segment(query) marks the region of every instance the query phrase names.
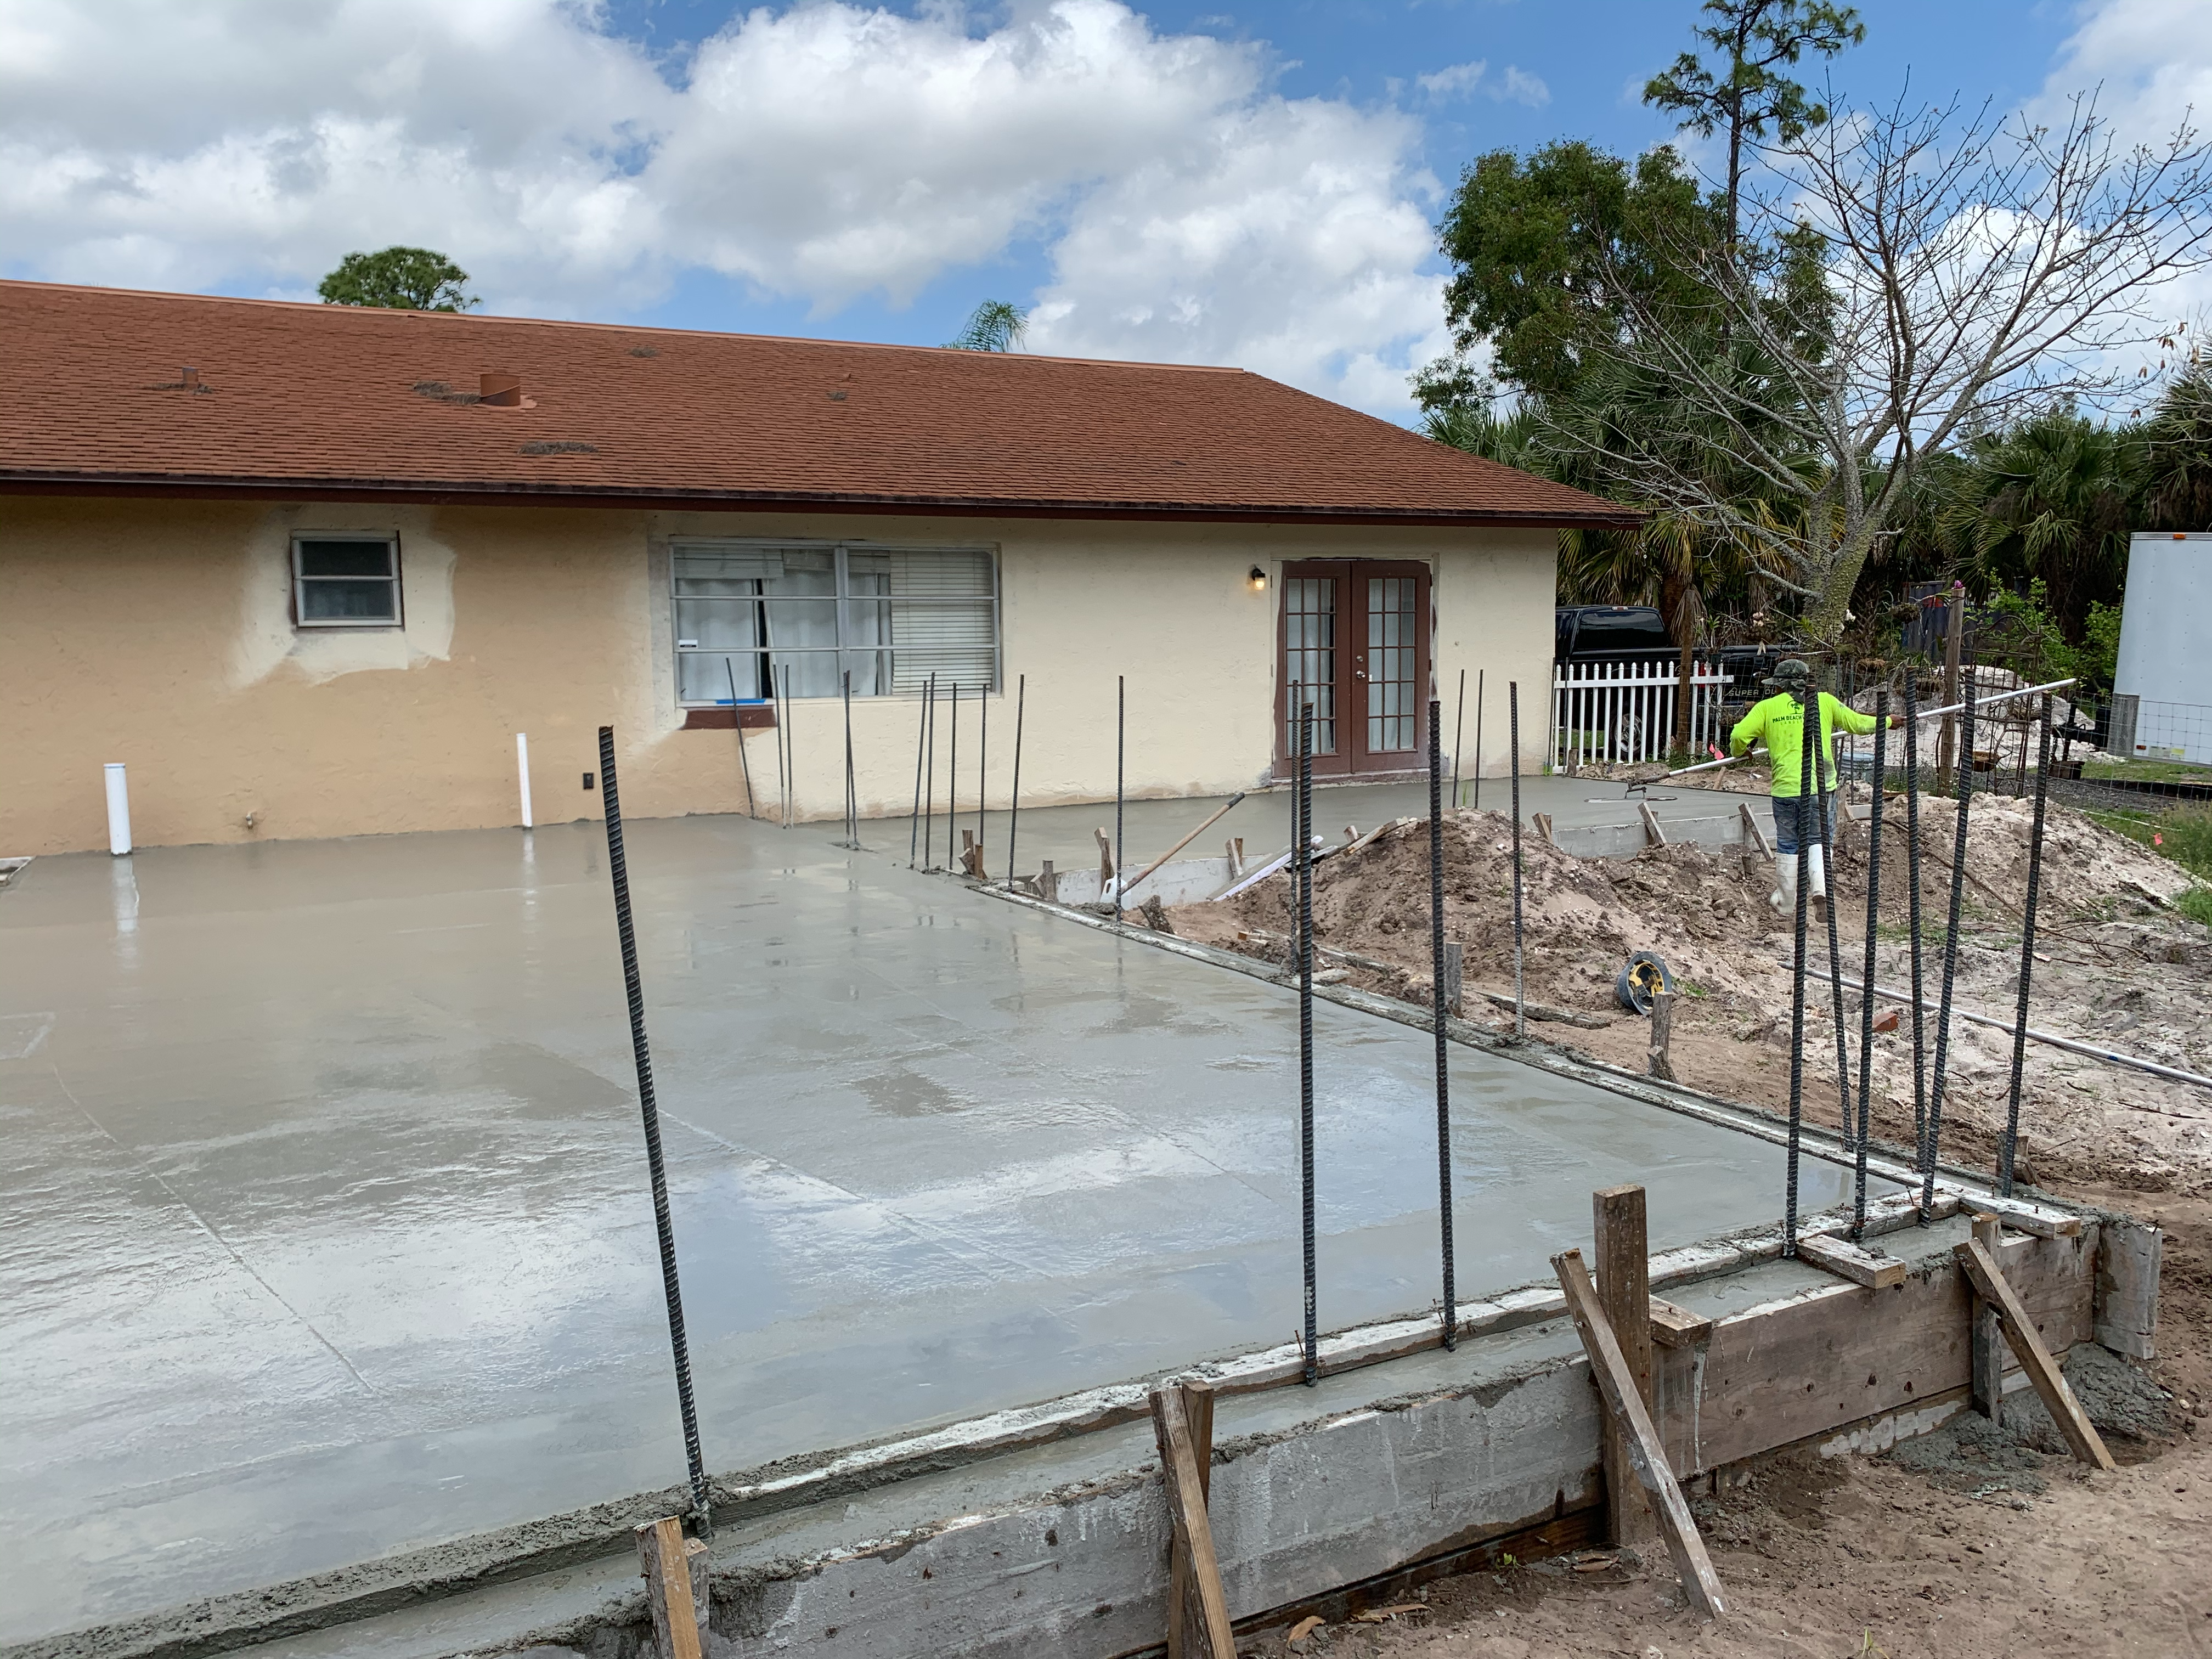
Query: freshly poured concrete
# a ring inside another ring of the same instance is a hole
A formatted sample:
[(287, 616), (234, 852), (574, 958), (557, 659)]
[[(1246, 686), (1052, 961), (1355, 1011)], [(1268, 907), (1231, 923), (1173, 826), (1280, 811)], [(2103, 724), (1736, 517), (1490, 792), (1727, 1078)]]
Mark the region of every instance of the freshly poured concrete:
[[(265, 1583), (674, 1482), (682, 1470), (600, 830), (561, 829), (41, 859), (0, 896), (0, 1104), (7, 1130), (5, 1273), (0, 1277), (1, 1641)], [(840, 853), (824, 830), (696, 818), (631, 827), (640, 940), (708, 1463), (726, 1470), (1283, 1340), (1298, 1319), (1295, 1003), (1288, 992), (907, 872), (902, 854)], [(1782, 1179), (1777, 1148), (1532, 1069), (1454, 1051), (1460, 1282), (1463, 1293), (1529, 1279), (1587, 1232), (1590, 1188), (1632, 1177), (1650, 1187), (1655, 1249), (1775, 1214)], [(1436, 1295), (1431, 1048), (1421, 1034), (1327, 1005), (1317, 1009), (1322, 1315), (1327, 1326), (1421, 1307)], [(1839, 1198), (1843, 1172), (1808, 1163), (1808, 1206)]]

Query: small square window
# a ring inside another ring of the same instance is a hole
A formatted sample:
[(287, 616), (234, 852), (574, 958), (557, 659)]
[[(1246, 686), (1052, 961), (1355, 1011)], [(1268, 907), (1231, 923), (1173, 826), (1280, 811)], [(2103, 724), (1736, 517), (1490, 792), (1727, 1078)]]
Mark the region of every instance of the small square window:
[(397, 539), (390, 537), (295, 537), (293, 545), (295, 587), (295, 620), (299, 627), (397, 627), (402, 621)]

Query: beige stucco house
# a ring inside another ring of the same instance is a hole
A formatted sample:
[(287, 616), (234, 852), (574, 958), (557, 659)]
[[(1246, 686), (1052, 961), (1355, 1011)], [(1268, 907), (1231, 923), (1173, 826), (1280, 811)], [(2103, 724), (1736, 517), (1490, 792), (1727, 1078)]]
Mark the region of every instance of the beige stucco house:
[[(1540, 687), (1551, 651), (1556, 529), (1627, 520), (1609, 503), (1474, 459), (1250, 373), (1193, 368), (1, 283), (0, 690), (6, 704), (0, 855), (104, 847), (103, 763), (125, 763), (137, 842), (150, 845), (497, 826), (521, 822), (516, 736), (525, 732), (538, 822), (597, 815), (597, 727), (617, 731), (626, 811), (636, 816), (742, 811), (774, 810), (781, 730), (798, 812), (832, 819), (844, 811), (844, 696), (849, 677), (856, 792), (865, 816), (909, 810), (923, 691), (989, 702), (991, 804), (1010, 787), (1013, 699), (1024, 697), (1024, 804), (1110, 796), (1116, 677), (1127, 678), (1132, 794), (1222, 793), (1281, 776), (1292, 683), (1317, 688), (1322, 777), (1377, 776), (1423, 765), (1431, 689), (1485, 668), (1495, 730), (1509, 679)], [(973, 742), (962, 757), (963, 795), (976, 787)]]

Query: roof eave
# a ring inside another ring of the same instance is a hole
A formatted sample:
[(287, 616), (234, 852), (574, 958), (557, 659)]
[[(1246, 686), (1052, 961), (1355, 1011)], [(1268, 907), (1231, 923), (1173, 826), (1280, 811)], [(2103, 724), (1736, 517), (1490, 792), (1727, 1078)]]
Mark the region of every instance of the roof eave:
[(780, 511), (835, 510), (865, 513), (1008, 518), (1073, 518), (1152, 520), (1549, 528), (1631, 527), (1644, 522), (1644, 514), (1608, 505), (1596, 510), (1347, 507), (1254, 503), (1228, 505), (1162, 501), (907, 495), (863, 492), (668, 489), (487, 482), (404, 482), (358, 478), (252, 478), (166, 474), (88, 473), (0, 470), (0, 495), (220, 500), (380, 500), (411, 504), (535, 505), (667, 510)]

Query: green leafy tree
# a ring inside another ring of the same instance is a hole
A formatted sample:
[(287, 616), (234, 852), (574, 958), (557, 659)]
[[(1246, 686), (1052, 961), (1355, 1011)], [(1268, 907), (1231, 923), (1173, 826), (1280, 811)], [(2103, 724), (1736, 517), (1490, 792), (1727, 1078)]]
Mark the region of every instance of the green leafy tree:
[[(1486, 154), (1466, 168), (1439, 228), (1439, 248), (1454, 267), (1446, 295), (1447, 317), (1459, 352), (1486, 347), (1492, 373), (1515, 392), (1549, 398), (1572, 395), (1592, 352), (1617, 332), (1630, 296), (1677, 314), (1696, 306), (1700, 291), (1667, 251), (1677, 243), (1705, 241), (1718, 232), (1719, 221), (1675, 152), (1663, 145), (1630, 162), (1578, 141), (1547, 144), (1524, 160), (1508, 150)], [(1468, 370), (1447, 359), (1424, 372), (1436, 392), (1446, 393)]]
[(350, 252), (319, 283), (318, 293), (325, 303), (362, 307), (453, 313), (472, 308), (481, 302), (465, 290), (469, 275), (446, 255), (433, 250), (395, 246), (374, 252)]
[(1027, 330), (1027, 312), (1009, 301), (987, 299), (976, 306), (957, 337), (946, 343), (948, 348), (981, 352), (1011, 352), (1018, 349)]
[(1937, 529), (1978, 588), (2037, 593), (2039, 612), (2046, 608), (2055, 627), (2069, 639), (2080, 640), (2092, 604), (2117, 602), (2124, 584), (2131, 521), (2141, 479), (2142, 445), (2136, 434), (2062, 408), (2033, 413), (2006, 430), (1973, 434), (1962, 447), (1959, 465), (1946, 470), (1940, 483), (1945, 498), (1936, 508)]
[(1786, 73), (1808, 51), (1829, 58), (1864, 40), (1866, 31), (1855, 7), (1830, 4), (1827, 0), (1707, 0), (1701, 11), (1711, 21), (1692, 31), (1714, 56), (1713, 63), (1689, 52), (1646, 84), (1644, 101), (1678, 115), (1684, 127), (1706, 138), (1725, 134), (1727, 147), (1723, 218), (1729, 243), (1737, 241), (1746, 147), (1772, 135), (1791, 143), (1828, 119), (1829, 110)]
[(2212, 530), (2212, 354), (2199, 347), (2167, 386), (2142, 428), (2142, 528), (2191, 531)]

